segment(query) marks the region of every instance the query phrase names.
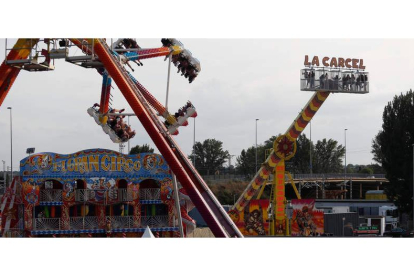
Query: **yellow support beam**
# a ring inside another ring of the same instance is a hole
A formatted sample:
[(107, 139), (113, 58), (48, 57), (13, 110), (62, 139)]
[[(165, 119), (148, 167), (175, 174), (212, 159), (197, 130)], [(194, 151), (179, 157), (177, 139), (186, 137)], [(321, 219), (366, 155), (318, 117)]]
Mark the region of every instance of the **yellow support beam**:
[(291, 173), (286, 171), (286, 175), (287, 175), (293, 188), (296, 195), (298, 199), (301, 199), (301, 197), (294, 182), (291, 174), (289, 174)]

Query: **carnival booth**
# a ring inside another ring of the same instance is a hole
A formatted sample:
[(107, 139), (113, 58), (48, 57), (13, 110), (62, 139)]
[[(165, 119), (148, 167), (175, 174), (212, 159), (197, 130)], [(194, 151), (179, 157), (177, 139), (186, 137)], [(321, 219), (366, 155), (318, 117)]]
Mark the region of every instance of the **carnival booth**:
[[(103, 149), (89, 149), (66, 155), (48, 152), (32, 155), (20, 161), (20, 177), (16, 178), (16, 185), (20, 187), (16, 197), (16, 205), (22, 205), (15, 210), (25, 209), (21, 218), (15, 218), (25, 222), (20, 225), (23, 236), (54, 236), (141, 237), (148, 225), (156, 237), (170, 237), (179, 236), (179, 231), (177, 215), (173, 193), (172, 175), (170, 169), (162, 156), (158, 154), (146, 153), (131, 155), (125, 155), (114, 151)], [(180, 199), (185, 206), (186, 197)], [(180, 211), (187, 213), (187, 207)], [(15, 217), (20, 217), (16, 211)]]

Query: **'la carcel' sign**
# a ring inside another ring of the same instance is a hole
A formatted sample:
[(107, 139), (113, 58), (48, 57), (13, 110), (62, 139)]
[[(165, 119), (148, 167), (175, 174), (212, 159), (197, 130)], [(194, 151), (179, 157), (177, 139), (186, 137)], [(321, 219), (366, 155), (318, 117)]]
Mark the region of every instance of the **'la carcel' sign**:
[[(323, 66), (328, 67), (344, 67), (352, 69), (365, 69), (365, 67), (363, 64), (363, 59), (355, 59), (347, 58), (345, 59), (340, 57), (338, 58), (334, 57), (332, 58), (328, 57), (324, 57), (323, 59), (322, 57), (322, 62)], [(319, 67), (320, 65), (319, 57), (315, 55), (310, 63), (308, 55), (305, 55), (305, 60), (304, 65), (307, 66), (315, 66)]]

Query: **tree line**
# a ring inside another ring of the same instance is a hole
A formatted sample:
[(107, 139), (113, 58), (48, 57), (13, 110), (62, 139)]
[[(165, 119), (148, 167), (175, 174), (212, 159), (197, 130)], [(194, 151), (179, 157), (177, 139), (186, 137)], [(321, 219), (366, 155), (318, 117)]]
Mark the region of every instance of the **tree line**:
[[(312, 173), (338, 173), (344, 170), (342, 159), (345, 154), (345, 148), (333, 139), (326, 139), (318, 140), (315, 144), (306, 137), (306, 134), (301, 134), (296, 141), (297, 147), (296, 153), (294, 157), (288, 161), (287, 166), (288, 170), (293, 173), (299, 173), (306, 174), (311, 172), (311, 164), (310, 160), (312, 159)], [(256, 147), (254, 146), (242, 150), (240, 156), (237, 157), (237, 168), (240, 173), (249, 175), (256, 173), (255, 158), (256, 160)], [(261, 144), (257, 146), (258, 166), (266, 160), (270, 151), (273, 147), (273, 143), (277, 136), (273, 136)]]
[[(207, 139), (202, 142), (196, 142), (189, 157), (190, 161), (195, 163), (196, 168), (201, 175), (211, 175), (225, 172), (230, 173), (248, 176), (256, 173), (256, 150), (255, 145), (243, 150), (236, 158), (236, 166), (226, 166), (229, 162), (230, 155), (228, 151), (223, 148), (223, 142), (215, 139)], [(295, 155), (287, 164), (288, 170), (293, 173), (306, 174), (311, 173), (310, 160), (310, 154), (312, 154), (312, 173), (339, 173), (343, 172), (343, 159), (345, 152), (345, 148), (333, 139), (326, 139), (318, 140), (315, 144), (307, 138), (305, 134), (301, 134), (297, 140), (297, 150)], [(380, 166), (376, 164), (367, 165), (347, 164), (347, 173), (363, 173), (368, 174), (384, 172)], [(277, 136), (272, 136), (262, 144), (257, 145), (257, 151), (258, 169), (265, 160), (273, 147), (273, 143)], [(131, 148), (130, 154), (134, 154), (150, 152), (154, 152), (153, 148), (146, 144)]]
[[(312, 173), (338, 173), (343, 171), (342, 159), (345, 153), (345, 148), (335, 140), (329, 139), (318, 140), (315, 144), (308, 139), (304, 133), (297, 138), (297, 150), (295, 155), (288, 163), (291, 172), (296, 173), (310, 173), (310, 153), (312, 153)], [(192, 153), (189, 158), (195, 161), (195, 168), (203, 175), (210, 175), (224, 170), (224, 165), (229, 161), (230, 155), (228, 151), (223, 149), (223, 143), (215, 139), (207, 139), (203, 142), (196, 142), (193, 148)], [(236, 159), (236, 164), (234, 173), (245, 175), (252, 175), (256, 173), (256, 147), (253, 146), (242, 150), (240, 154)], [(258, 169), (265, 160), (273, 147), (273, 143), (277, 136), (272, 136), (262, 144), (257, 145), (257, 157)]]

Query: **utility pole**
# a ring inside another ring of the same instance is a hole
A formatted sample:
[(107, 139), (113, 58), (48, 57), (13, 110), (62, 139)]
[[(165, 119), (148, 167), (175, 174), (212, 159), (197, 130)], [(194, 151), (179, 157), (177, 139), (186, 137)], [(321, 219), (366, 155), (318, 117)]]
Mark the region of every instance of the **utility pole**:
[[(11, 166), (7, 166), (7, 170), (6, 179), (7, 177), (9, 174), (8, 174), (10, 167)], [(11, 181), (10, 178), (8, 182), (10, 183), (6, 183), (6, 187), (11, 185)], [(7, 185), (8, 184), (10, 185)]]
[(195, 123), (195, 117), (194, 120), (194, 126), (193, 141), (193, 165), (195, 168), (195, 134), (196, 130)]
[[(344, 174), (344, 189), (346, 190), (346, 172), (347, 170), (346, 165), (347, 167), (346, 162), (346, 149), (347, 151), (346, 144), (346, 133), (347, 129), (344, 129), (345, 143), (345, 156), (344, 161), (345, 159)], [(346, 192), (345, 193), (345, 199), (346, 197)]]
[(12, 139), (12, 107), (8, 107), (6, 108), (10, 110), (10, 135), (11, 151), (11, 165), (10, 163), (11, 169), (11, 180), (10, 184), (12, 183), (13, 179), (13, 149), (12, 144), (13, 146)]
[[(130, 152), (130, 139), (128, 139), (128, 151), (127, 153), (129, 156)], [(130, 126), (130, 116), (128, 116), (128, 126)]]
[(169, 61), (168, 59), (168, 71), (167, 80), (166, 97), (166, 103), (165, 107), (168, 112), (168, 102), (169, 92), (170, 76), (171, 62), (171, 58), (172, 54), (171, 53), (168, 57)]
[[(6, 161), (2, 160), (3, 164), (3, 181), (0, 187), (0, 193), (4, 193), (5, 192), (6, 184), (6, 173), (5, 162)], [(0, 227), (1, 229), (1, 224)]]
[(312, 179), (312, 139), (311, 132), (312, 134), (311, 129), (311, 121), (309, 121), (310, 131), (310, 175)]
[(259, 171), (258, 170), (257, 165), (257, 121), (260, 119), (256, 119), (256, 140), (255, 147), (256, 151), (255, 156), (255, 172)]
[(347, 129), (344, 129), (345, 144), (345, 156), (344, 161), (345, 159), (344, 174), (344, 178), (346, 178), (346, 149), (347, 151), (346, 146), (346, 133)]
[(342, 235), (344, 238), (344, 235), (345, 233), (344, 234), (345, 230), (344, 232), (345, 226), (344, 228), (345, 219), (347, 218), (343, 217), (342, 220), (342, 226), (343, 230)]

